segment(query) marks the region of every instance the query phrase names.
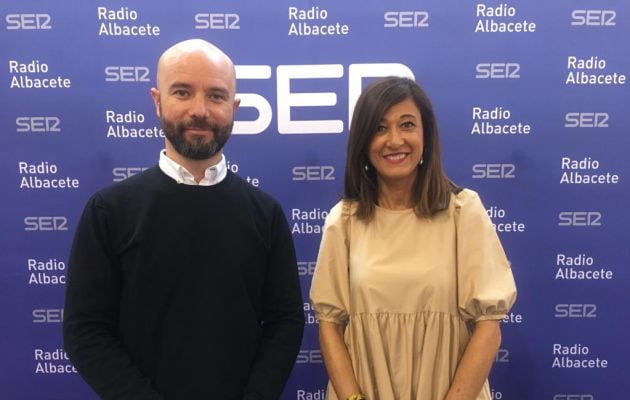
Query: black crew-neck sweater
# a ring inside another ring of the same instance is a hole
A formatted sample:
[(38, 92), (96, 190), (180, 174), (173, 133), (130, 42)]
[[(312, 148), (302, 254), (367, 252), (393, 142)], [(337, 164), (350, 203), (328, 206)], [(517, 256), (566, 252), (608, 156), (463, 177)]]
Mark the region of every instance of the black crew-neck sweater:
[(221, 183), (213, 186), (194, 186), (178, 184), (156, 166), (144, 172), (98, 192), (89, 200), (77, 229), (69, 262), (64, 327), (66, 351), (84, 379), (105, 399), (278, 399), (300, 346), (304, 321), (294, 249), (286, 220), (278, 203), (231, 172)]

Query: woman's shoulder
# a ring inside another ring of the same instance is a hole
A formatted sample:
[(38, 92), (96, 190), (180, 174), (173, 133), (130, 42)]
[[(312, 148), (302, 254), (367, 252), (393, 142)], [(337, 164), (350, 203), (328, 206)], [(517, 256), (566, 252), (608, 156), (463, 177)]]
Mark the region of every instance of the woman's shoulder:
[(342, 220), (347, 218), (355, 213), (357, 206), (357, 202), (350, 200), (343, 199), (339, 201), (331, 208), (326, 217), (326, 223), (329, 224), (337, 223)]
[(463, 204), (475, 201), (479, 199), (479, 195), (476, 191), (469, 188), (461, 187), (452, 193), (452, 198), (456, 203)]
[(453, 209), (457, 212), (461, 212), (461, 210), (468, 210), (473, 209), (484, 208), (480, 198), (479, 194), (474, 190), (467, 188), (460, 188), (458, 192), (453, 192), (451, 200), (452, 205)]

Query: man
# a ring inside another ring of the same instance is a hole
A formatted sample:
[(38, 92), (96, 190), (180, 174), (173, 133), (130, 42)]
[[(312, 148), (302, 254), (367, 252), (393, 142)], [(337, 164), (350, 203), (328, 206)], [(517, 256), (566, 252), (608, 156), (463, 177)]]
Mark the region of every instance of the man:
[(178, 43), (164, 52), (157, 65), (157, 87), (150, 91), (167, 138), (157, 166), (98, 192), (89, 200), (78, 226), (69, 261), (64, 326), (65, 349), (81, 375), (103, 399), (270, 399), (278, 399), (295, 360), (301, 341), (304, 322), (294, 248), (286, 220), (278, 203), (228, 170), (222, 150), (230, 135), (239, 100), (235, 99), (235, 71), (232, 62), (221, 50), (207, 42), (195, 39)]

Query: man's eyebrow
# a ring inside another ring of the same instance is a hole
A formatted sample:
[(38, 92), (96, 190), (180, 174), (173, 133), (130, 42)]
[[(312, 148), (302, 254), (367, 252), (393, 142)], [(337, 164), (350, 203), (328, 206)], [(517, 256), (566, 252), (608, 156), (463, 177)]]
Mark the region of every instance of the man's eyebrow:
[(175, 89), (189, 89), (193, 86), (192, 85), (182, 82), (173, 82), (169, 87), (170, 90)]
[(211, 93), (216, 93), (229, 94), (229, 90), (223, 87), (218, 86), (214, 86), (207, 89), (206, 92)]
[[(173, 82), (169, 87), (170, 90), (177, 89), (190, 89), (194, 86), (193, 85), (183, 82)], [(218, 92), (222, 93), (229, 94), (229, 90), (226, 88), (219, 86), (213, 86), (205, 90), (205, 92), (210, 93), (214, 93)]]

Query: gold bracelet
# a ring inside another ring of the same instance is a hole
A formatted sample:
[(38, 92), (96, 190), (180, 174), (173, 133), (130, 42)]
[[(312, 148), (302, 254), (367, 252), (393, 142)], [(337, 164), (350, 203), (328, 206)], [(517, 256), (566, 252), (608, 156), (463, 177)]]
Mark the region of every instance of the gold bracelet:
[(346, 400), (368, 400), (368, 399), (365, 395), (358, 393), (357, 393), (349, 396)]

